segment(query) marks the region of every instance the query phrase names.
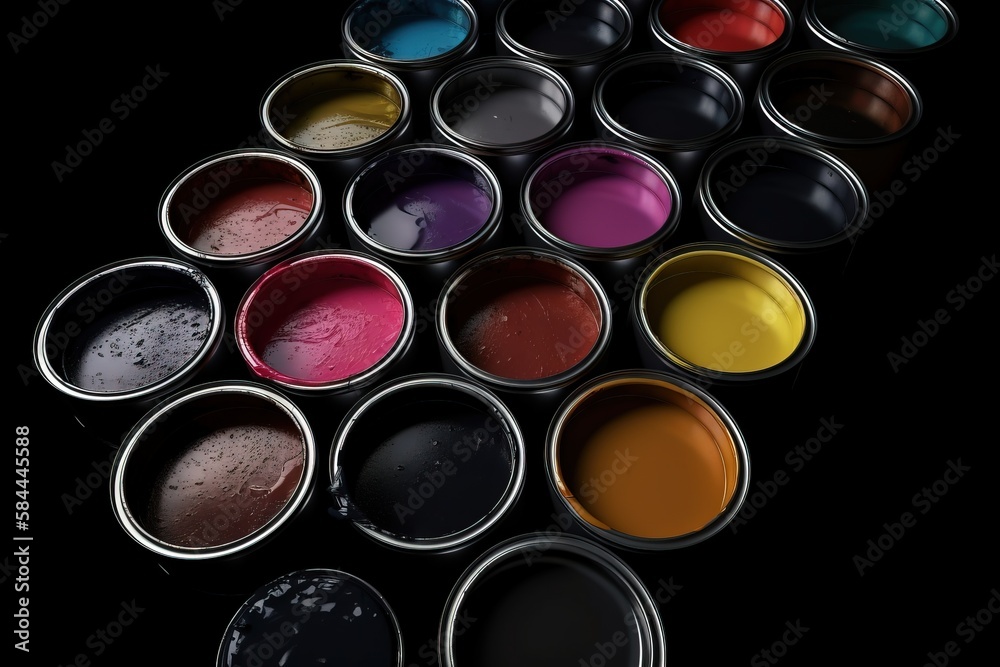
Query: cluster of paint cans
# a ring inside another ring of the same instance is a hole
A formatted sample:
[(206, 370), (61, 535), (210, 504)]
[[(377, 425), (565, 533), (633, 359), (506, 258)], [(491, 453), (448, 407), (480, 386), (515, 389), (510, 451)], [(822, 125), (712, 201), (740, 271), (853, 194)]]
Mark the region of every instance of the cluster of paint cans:
[[(214, 154), (191, 165), (164, 189), (157, 220), (170, 256), (139, 256), (94, 269), (56, 296), (38, 324), (34, 353), (41, 374), (87, 421), (127, 420), (112, 474), (114, 512), (128, 536), (167, 563), (250, 561), (318, 503), (369, 541), (402, 559), (417, 553), (469, 553), (518, 507), (526, 481), (544, 475), (552, 504), (536, 513), (569, 517), (561, 535), (528, 533), (499, 542), (471, 561), (440, 612), (441, 665), (566, 665), (608, 637), (624, 638), (611, 665), (664, 665), (667, 630), (627, 554), (688, 547), (712, 538), (737, 514), (748, 490), (751, 447), (712, 387), (760, 386), (802, 364), (817, 337), (817, 311), (798, 270), (844, 249), (868, 216), (868, 191), (890, 176), (923, 111), (920, 95), (902, 71), (950, 42), (958, 19), (944, 1), (913, 0), (904, 15), (889, 1), (808, 0), (798, 12), (780, 0), (503, 0), (357, 0), (343, 13), (341, 57), (301, 66), (261, 90), (260, 119), (271, 146)], [(219, 651), (217, 665), (323, 663), (329, 651), (350, 664), (403, 665), (405, 635), (389, 601), (357, 575), (334, 569), (300, 569), (264, 583), (235, 614)], [(469, 633), (456, 631), (463, 612), (485, 620)], [(601, 636), (578, 635), (575, 615), (600, 627)], [(332, 443), (317, 442), (315, 428), (333, 420)], [(545, 470), (529, 470), (530, 451), (543, 451)], [(681, 210), (696, 210), (699, 227), (685, 230)], [(316, 248), (327, 233), (350, 247)], [(895, 26), (889, 39), (871, 28), (884, 20)], [(239, 370), (225, 364), (229, 347), (239, 353)], [(556, 632), (550, 618), (568, 619)]]

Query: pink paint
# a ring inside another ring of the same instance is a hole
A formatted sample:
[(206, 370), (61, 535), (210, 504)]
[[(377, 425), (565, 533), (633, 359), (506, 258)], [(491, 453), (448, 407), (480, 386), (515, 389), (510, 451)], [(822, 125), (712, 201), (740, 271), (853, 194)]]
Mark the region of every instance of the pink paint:
[(282, 180), (250, 179), (232, 183), (222, 190), (222, 194), (191, 220), (184, 241), (194, 249), (210, 254), (229, 255), (253, 253), (279, 244), (296, 232), (306, 222), (313, 205), (313, 195), (302, 186)]
[(237, 340), (245, 359), (255, 373), (263, 378), (305, 387), (317, 387), (348, 380), (372, 369), (385, 359), (402, 335), (405, 316), (403, 297), (390, 278), (378, 268), (356, 257), (335, 253), (317, 253), (284, 262), (265, 273), (250, 289), (240, 305), (237, 315)]

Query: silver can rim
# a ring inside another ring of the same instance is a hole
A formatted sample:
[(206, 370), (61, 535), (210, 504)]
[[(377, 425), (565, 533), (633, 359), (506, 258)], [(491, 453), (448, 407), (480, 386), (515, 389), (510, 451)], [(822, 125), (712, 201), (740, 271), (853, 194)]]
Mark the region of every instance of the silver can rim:
[(634, 30), (634, 22), (631, 10), (620, 0), (598, 0), (604, 4), (610, 6), (621, 18), (624, 25), (618, 40), (602, 49), (587, 54), (566, 56), (537, 50), (522, 44), (509, 32), (506, 19), (507, 14), (514, 4), (525, 0), (504, 0), (498, 9), (496, 20), (496, 36), (507, 49), (521, 57), (544, 63), (556, 68), (565, 68), (580, 67), (602, 63), (623, 53), (631, 46)]
[[(668, 367), (683, 376), (692, 378), (706, 387), (716, 384), (725, 385), (749, 384), (778, 376), (788, 371), (805, 359), (815, 342), (818, 328), (817, 313), (812, 298), (801, 282), (782, 264), (760, 251), (733, 243), (719, 242), (694, 242), (675, 247), (662, 253), (646, 266), (638, 281), (639, 286), (633, 296), (630, 310), (633, 324), (644, 344)], [(645, 295), (649, 285), (649, 278), (667, 261), (690, 252), (714, 251), (736, 255), (760, 263), (778, 275), (802, 305), (805, 323), (805, 330), (794, 351), (782, 361), (765, 369), (741, 372), (715, 370), (699, 366), (685, 360), (667, 350), (654, 333), (646, 315)]]
[[(838, 150), (869, 147), (877, 147), (903, 140), (915, 131), (923, 116), (923, 101), (917, 89), (901, 72), (878, 60), (862, 55), (829, 49), (809, 49), (783, 55), (771, 62), (762, 73), (756, 96), (756, 107), (765, 119), (783, 134), (808, 141), (829, 150)], [(851, 139), (817, 133), (790, 122), (780, 112), (771, 96), (771, 85), (775, 77), (786, 67), (812, 60), (821, 60), (846, 63), (875, 73), (896, 86), (906, 95), (912, 107), (911, 113), (902, 127), (895, 131), (878, 137)]]
[[(741, 242), (763, 252), (787, 254), (799, 254), (825, 249), (852, 239), (862, 230), (868, 218), (870, 201), (867, 189), (856, 171), (836, 155), (818, 146), (797, 138), (781, 136), (757, 136), (737, 140), (721, 147), (708, 158), (704, 164), (696, 188), (696, 198), (703, 211), (716, 226)], [(737, 152), (764, 145), (769, 142), (774, 142), (780, 150), (787, 150), (811, 157), (825, 165), (847, 184), (856, 199), (857, 205), (852, 218), (844, 228), (833, 235), (812, 241), (791, 241), (766, 238), (743, 229), (721, 211), (710, 191), (710, 176), (721, 161)]]
[(789, 48), (796, 30), (796, 20), (787, 4), (782, 0), (757, 0), (763, 4), (772, 5), (782, 16), (785, 27), (781, 35), (774, 41), (760, 48), (744, 51), (731, 52), (706, 49), (681, 41), (664, 28), (659, 19), (660, 10), (664, 4), (671, 0), (656, 0), (650, 8), (649, 19), (649, 28), (652, 39), (670, 50), (700, 58), (722, 65), (736, 65), (748, 63), (758, 63), (771, 58)]
[[(617, 60), (602, 71), (595, 84), (591, 104), (591, 112), (602, 131), (615, 140), (630, 145), (636, 145), (640, 150), (656, 153), (671, 153), (704, 150), (735, 134), (741, 126), (745, 114), (746, 102), (742, 89), (731, 75), (719, 67), (702, 59), (678, 53), (664, 52), (637, 53)], [(716, 130), (703, 136), (689, 139), (658, 138), (634, 132), (619, 124), (608, 111), (604, 102), (604, 92), (609, 80), (629, 68), (648, 64), (667, 65), (678, 69), (689, 68), (698, 70), (717, 80), (732, 97), (734, 109), (726, 123)]]
[[(412, 264), (423, 264), (447, 261), (466, 254), (483, 244), (500, 227), (503, 216), (503, 197), (501, 185), (494, 171), (482, 160), (476, 156), (445, 145), (429, 143), (413, 143), (389, 149), (373, 157), (355, 173), (346, 186), (342, 200), (342, 210), (348, 230), (368, 251), (389, 260)], [(364, 230), (354, 213), (352, 204), (355, 193), (361, 181), (385, 161), (400, 157), (409, 153), (432, 153), (460, 161), (472, 167), (482, 175), (489, 187), (494, 203), (490, 216), (480, 229), (465, 241), (450, 247), (426, 251), (403, 250), (376, 242)]]
[(355, 522), (356, 528), (379, 543), (405, 551), (418, 552), (451, 552), (473, 543), (504, 518), (519, 499), (525, 484), (526, 452), (523, 435), (513, 413), (497, 395), (477, 382), (447, 373), (422, 373), (404, 376), (385, 383), (374, 389), (355, 404), (341, 422), (334, 437), (329, 459), (328, 472), (331, 480), (335, 479), (341, 467), (339, 461), (353, 425), (365, 412), (387, 397), (427, 386), (450, 388), (479, 400), (486, 407), (499, 413), (507, 427), (506, 432), (511, 446), (514, 462), (509, 483), (501, 499), (489, 514), (476, 523), (457, 533), (433, 538), (407, 538)]
[[(161, 197), (158, 212), (160, 229), (170, 247), (190, 261), (207, 267), (218, 268), (252, 266), (284, 257), (298, 249), (318, 228), (323, 218), (326, 204), (322, 186), (315, 171), (300, 159), (276, 149), (255, 148), (230, 150), (215, 154), (190, 165), (173, 180)], [(251, 160), (255, 159), (270, 160), (286, 164), (303, 176), (309, 185), (313, 199), (313, 205), (307, 218), (299, 229), (277, 244), (254, 252), (225, 255), (201, 251), (185, 243), (177, 234), (170, 219), (170, 208), (177, 193), (189, 180), (217, 165), (233, 160)]]
[[(474, 59), (449, 70), (435, 84), (430, 95), (430, 118), (432, 131), (458, 147), (481, 156), (496, 156), (519, 155), (541, 149), (556, 142), (569, 132), (574, 120), (576, 100), (572, 89), (566, 78), (555, 69), (542, 63), (511, 57), (488, 56)], [(532, 139), (508, 144), (477, 140), (461, 134), (452, 129), (441, 112), (442, 94), (458, 78), (489, 69), (512, 69), (537, 75), (556, 85), (566, 101), (563, 115), (552, 129)]]
[[(574, 521), (590, 535), (607, 544), (637, 552), (653, 552), (684, 548), (703, 542), (723, 530), (740, 512), (749, 490), (750, 470), (749, 449), (741, 430), (730, 412), (708, 391), (678, 374), (647, 369), (623, 369), (603, 374), (576, 388), (557, 409), (550, 423), (545, 440), (544, 457), (547, 483), (551, 492), (558, 497), (560, 508), (570, 514)], [(667, 538), (646, 538), (628, 534), (614, 529), (604, 530), (585, 520), (558, 490), (556, 481), (558, 464), (559, 437), (566, 422), (576, 408), (595, 393), (607, 386), (637, 382), (677, 387), (694, 395), (708, 405), (733, 439), (739, 468), (737, 484), (728, 506), (703, 528), (693, 533)]]
[[(114, 460), (110, 477), (112, 509), (118, 522), (131, 539), (150, 552), (179, 561), (210, 561), (239, 555), (267, 541), (302, 510), (311, 494), (315, 472), (317, 451), (313, 431), (305, 414), (290, 400), (282, 394), (259, 383), (239, 380), (228, 380), (200, 384), (181, 391), (167, 398), (148, 411), (125, 436)], [(288, 416), (300, 432), (303, 442), (303, 471), (293, 496), (271, 520), (258, 530), (236, 541), (216, 546), (202, 547), (187, 547), (170, 544), (159, 539), (144, 529), (127, 502), (126, 476), (130, 458), (146, 436), (148, 430), (166, 419), (171, 411), (204, 398), (226, 394), (266, 401)]]
[[(566, 387), (591, 371), (602, 359), (611, 340), (612, 316), (612, 306), (604, 288), (594, 274), (582, 264), (558, 251), (524, 246), (512, 246), (491, 251), (473, 258), (458, 268), (446, 282), (437, 301), (435, 313), (436, 334), (439, 345), (451, 361), (467, 375), (495, 390), (528, 394)], [(517, 258), (543, 261), (559, 265), (583, 279), (598, 301), (601, 313), (601, 330), (593, 347), (581, 362), (571, 368), (552, 376), (531, 380), (512, 379), (484, 371), (465, 359), (453, 341), (447, 326), (447, 306), (454, 299), (453, 294), (462, 284), (464, 280), (485, 265)]]
[(343, 249), (321, 249), (294, 255), (280, 262), (258, 277), (242, 297), (236, 309), (234, 332), (237, 347), (245, 363), (258, 358), (247, 336), (244, 314), (258, 288), (273, 276), (298, 264), (326, 258), (334, 259), (341, 258), (369, 265), (389, 280), (398, 291), (403, 309), (403, 318), (400, 334), (390, 350), (371, 367), (362, 372), (340, 380), (318, 383), (302, 382), (276, 377), (260, 378), (293, 393), (309, 396), (341, 394), (365, 388), (386, 375), (394, 365), (404, 357), (411, 347), (415, 336), (415, 310), (411, 294), (405, 282), (396, 270), (380, 259), (358, 251)]
[(495, 566), (510, 558), (523, 557), (528, 553), (559, 551), (581, 557), (604, 571), (631, 600), (641, 638), (643, 653), (639, 667), (665, 667), (667, 648), (662, 619), (655, 601), (642, 580), (629, 564), (609, 549), (591, 540), (563, 533), (535, 532), (515, 536), (502, 541), (483, 553), (466, 568), (452, 588), (446, 601), (439, 628), (439, 652), (443, 667), (456, 667), (454, 653), (455, 625), (466, 597), (478, 580)]
[[(679, 227), (683, 203), (680, 186), (674, 174), (660, 162), (645, 152), (618, 142), (592, 140), (567, 143), (553, 149), (539, 157), (527, 171), (522, 182), (519, 199), (521, 214), (528, 226), (548, 244), (561, 251), (579, 259), (595, 261), (630, 259), (640, 256), (659, 246), (673, 234)], [(671, 194), (671, 211), (661, 228), (648, 238), (623, 246), (606, 248), (593, 246), (586, 246), (564, 240), (549, 231), (533, 213), (530, 201), (530, 188), (535, 178), (552, 159), (569, 151), (583, 152), (602, 151), (617, 152), (643, 165), (660, 178)]]
[[(34, 337), (33, 354), (36, 367), (48, 384), (67, 396), (96, 403), (111, 404), (139, 400), (153, 400), (187, 383), (215, 354), (222, 342), (225, 314), (221, 296), (217, 288), (203, 271), (190, 263), (181, 260), (156, 256), (142, 256), (109, 263), (91, 271), (71, 282), (47, 306), (36, 328)], [(139, 389), (113, 392), (98, 392), (85, 390), (67, 381), (53, 366), (46, 350), (46, 342), (56, 314), (75, 295), (93, 283), (116, 272), (130, 269), (149, 269), (173, 271), (190, 279), (193, 285), (201, 289), (207, 299), (211, 320), (211, 327), (205, 341), (196, 354), (171, 374)]]
[(449, 65), (470, 54), (478, 44), (479, 20), (476, 10), (467, 0), (445, 0), (450, 4), (460, 7), (469, 18), (470, 26), (467, 36), (457, 45), (447, 52), (426, 58), (404, 60), (391, 58), (374, 53), (363, 48), (354, 38), (350, 28), (355, 12), (371, 0), (356, 0), (347, 10), (341, 23), (341, 34), (345, 51), (355, 58), (375, 64), (390, 70), (404, 73), (432, 69)]
[[(284, 150), (302, 159), (318, 161), (340, 161), (367, 154), (391, 143), (408, 126), (412, 113), (412, 104), (407, 86), (395, 73), (384, 67), (359, 60), (347, 59), (332, 59), (312, 63), (290, 71), (272, 83), (263, 96), (259, 109), (259, 118), (269, 141)], [(353, 70), (386, 80), (400, 95), (400, 114), (391, 127), (375, 139), (350, 147), (326, 149), (309, 147), (289, 141), (271, 121), (270, 112), (274, 99), (285, 87), (314, 74), (338, 70)]]

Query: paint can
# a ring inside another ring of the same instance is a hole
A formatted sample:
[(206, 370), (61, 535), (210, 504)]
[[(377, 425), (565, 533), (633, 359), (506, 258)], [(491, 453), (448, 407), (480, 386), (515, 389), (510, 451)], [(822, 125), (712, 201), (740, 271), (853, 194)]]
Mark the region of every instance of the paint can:
[(398, 76), (384, 67), (356, 60), (341, 59), (316, 62), (296, 69), (279, 78), (266, 90), (260, 105), (259, 114), (269, 147), (287, 152), (309, 164), (319, 175), (326, 193), (341, 192), (344, 181), (373, 155), (394, 145), (407, 143), (411, 132), (412, 106), (407, 88)]
[(833, 49), (878, 60), (901, 70), (915, 69), (911, 65), (923, 63), (949, 45), (957, 35), (959, 24), (957, 13), (946, 0), (827, 0), (808, 0), (803, 4), (802, 20), (804, 41), (810, 49)]
[(627, 52), (631, 45), (634, 27), (631, 12), (620, 0), (505, 0), (498, 10), (497, 19), (496, 51), (498, 55), (522, 58), (548, 65), (564, 76), (572, 88), (577, 105), (574, 129), (578, 135), (589, 125), (589, 101), (597, 77), (606, 66)]
[(247, 290), (238, 307), (235, 318), (236, 345), (246, 366), (255, 378), (302, 397), (334, 397), (336, 405), (348, 405), (358, 398), (363, 390), (405, 367), (414, 336), (414, 311), (409, 289), (393, 269), (375, 258), (350, 250), (320, 250), (294, 256), (270, 268)]
[(705, 236), (709, 240), (746, 245), (776, 258), (802, 280), (818, 288), (843, 272), (854, 243), (864, 227), (869, 214), (869, 196), (861, 179), (851, 167), (834, 155), (812, 144), (789, 137), (755, 136), (730, 142), (719, 149), (706, 161), (699, 180), (696, 202)]
[(675, 247), (662, 254), (645, 269), (632, 301), (631, 320), (639, 354), (644, 367), (679, 374), (701, 387), (760, 386), (766, 381), (793, 377), (788, 371), (800, 365), (815, 341), (817, 325), (812, 299), (800, 282), (784, 266), (762, 253), (747, 247), (729, 243), (701, 242)]
[(201, 267), (223, 292), (240, 294), (265, 270), (282, 259), (308, 246), (321, 230), (325, 216), (326, 200), (317, 175), (306, 163), (286, 153), (269, 149), (240, 149), (222, 152), (199, 161), (186, 169), (173, 180), (162, 195), (158, 209), (159, 226), (172, 255)]
[(790, 136), (807, 141), (835, 154), (855, 170), (869, 190), (886, 185), (902, 163), (909, 142), (923, 115), (923, 103), (917, 91), (902, 74), (881, 62), (862, 56), (833, 51), (807, 50), (787, 54), (773, 61), (764, 71), (755, 101), (758, 120), (764, 134)]
[(436, 320), (438, 344), (444, 370), (483, 383), (516, 410), (526, 431), (533, 429), (540, 411), (559, 402), (570, 386), (602, 366), (611, 337), (612, 319), (610, 302), (596, 277), (579, 263), (555, 251), (525, 247), (510, 247), (480, 255), (459, 268), (446, 284), (437, 303)]
[(698, 544), (719, 532), (737, 515), (746, 496), (749, 480), (749, 456), (745, 440), (731, 415), (711, 394), (678, 376), (656, 371), (620, 370), (597, 377), (575, 390), (556, 411), (545, 442), (545, 464), (548, 483), (557, 511), (584, 534), (610, 546), (635, 552), (669, 550)]
[(386, 68), (399, 76), (407, 88), (415, 113), (413, 120), (417, 136), (424, 137), (430, 128), (425, 127), (431, 89), (447, 69), (464, 60), (477, 56), (479, 51), (479, 18), (473, 6), (465, 0), (356, 0), (346, 9), (341, 25), (342, 47), (345, 58), (355, 58)]
[(519, 58), (486, 57), (473, 60), (449, 70), (436, 84), (431, 96), (430, 114), (434, 141), (459, 148), (483, 159), (499, 178), (503, 187), (516, 190), (526, 168), (543, 152), (564, 139), (572, 129), (575, 113), (575, 98), (570, 84), (558, 71), (544, 64)]
[(736, 80), (747, 98), (751, 97), (756, 89), (764, 67), (779, 54), (789, 50), (795, 30), (795, 22), (791, 11), (783, 0), (656, 0), (650, 14), (650, 39), (654, 49), (671, 51), (706, 60), (722, 68)]
[(214, 284), (198, 267), (176, 259), (150, 256), (119, 260), (96, 269), (73, 281), (50, 302), (37, 324), (33, 341), (34, 362), (44, 380), (59, 393), (82, 426), (115, 448), (135, 420), (163, 398), (199, 378), (207, 378), (220, 371), (224, 365), (220, 349), (225, 330), (225, 315), (222, 299)]
[(404, 667), (404, 639), (398, 619), (386, 598), (371, 584), (357, 576), (342, 570), (316, 568), (291, 571), (261, 586), (240, 606), (225, 631), (215, 662), (216, 667), (276, 667), (290, 665), (323, 664), (377, 665), (387, 667)]
[(172, 395), (147, 412), (128, 433), (112, 465), (110, 480), (112, 506), (116, 519), (127, 536), (178, 580), (207, 591), (237, 592), (279, 553), (286, 550), (279, 540), (300, 517), (306, 517), (312, 493), (317, 454), (312, 430), (303, 412), (284, 395), (257, 383), (225, 380), (197, 385)]
[(614, 62), (601, 73), (595, 85), (591, 112), (596, 131), (602, 140), (624, 144), (649, 154), (663, 163), (678, 181), (683, 200), (692, 195), (701, 166), (712, 151), (735, 135), (743, 122), (745, 98), (737, 82), (722, 69), (704, 60), (680, 54), (657, 52), (627, 56)]
[(559, 533), (531, 533), (504, 540), (480, 556), (463, 573), (448, 596), (440, 626), (437, 655), (442, 667), (503, 667), (550, 667), (554, 665), (600, 664), (609, 667), (663, 667), (666, 663), (666, 641), (662, 618), (645, 584), (627, 563), (611, 551), (593, 541)]
[(454, 375), (431, 373), (403, 377), (387, 382), (360, 399), (344, 418), (333, 441), (329, 467), (332, 516), (351, 521), (360, 532), (380, 544), (402, 552), (450, 553), (465, 549), (482, 538), (511, 511), (522, 491), (526, 470), (524, 441), (514, 416), (497, 396), (480, 384)]
[(659, 254), (677, 229), (681, 218), (681, 192), (674, 175), (651, 156), (622, 144), (593, 141), (565, 144), (540, 157), (526, 173), (520, 194), (520, 216), (517, 221), (526, 244), (550, 249), (572, 257), (592, 271), (609, 293), (625, 274), (635, 272), (649, 253)]

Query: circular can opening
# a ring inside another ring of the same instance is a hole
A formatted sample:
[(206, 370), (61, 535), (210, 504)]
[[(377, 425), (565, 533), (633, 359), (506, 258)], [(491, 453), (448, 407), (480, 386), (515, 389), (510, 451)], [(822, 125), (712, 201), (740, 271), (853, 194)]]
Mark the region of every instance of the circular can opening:
[(942, 46), (953, 38), (957, 30), (957, 17), (949, 4), (940, 0), (912, 0), (904, 4), (894, 0), (870, 0), (847, 2), (843, 0), (812, 0), (806, 3), (804, 17), (811, 26), (830, 41), (848, 48), (860, 48), (880, 54), (917, 54)]
[(265, 272), (250, 288), (241, 300), (236, 313), (236, 343), (244, 360), (256, 376), (288, 388), (309, 392), (332, 392), (360, 387), (382, 375), (405, 353), (413, 339), (413, 306), (407, 287), (392, 269), (379, 261), (356, 252), (337, 250), (305, 253), (284, 261)]
[(665, 37), (694, 50), (727, 54), (750, 54), (789, 40), (792, 20), (789, 9), (774, 0), (660, 0), (653, 13), (653, 29)]
[(345, 39), (353, 48), (384, 64), (403, 66), (429, 66), (458, 52), (463, 52), (477, 39), (478, 23), (475, 12), (471, 6), (459, 0), (358, 0), (346, 12), (343, 28)]
[(629, 9), (616, 0), (578, 0), (571, 5), (555, 0), (530, 1), (526, 0), (509, 0), (497, 10), (497, 36), (511, 51), (558, 66), (581, 65), (603, 61), (625, 50), (631, 41), (632, 31), (632, 18)]

